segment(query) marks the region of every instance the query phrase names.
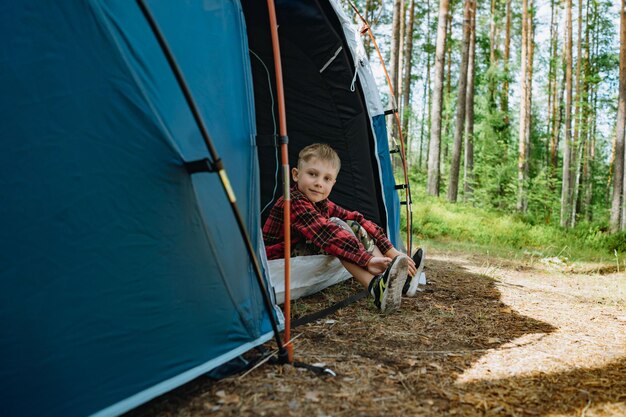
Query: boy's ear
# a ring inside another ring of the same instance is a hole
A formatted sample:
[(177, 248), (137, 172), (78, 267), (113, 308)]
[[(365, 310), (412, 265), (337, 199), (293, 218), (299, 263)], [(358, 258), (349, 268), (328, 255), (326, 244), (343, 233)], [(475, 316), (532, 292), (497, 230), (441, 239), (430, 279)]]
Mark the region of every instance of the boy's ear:
[(294, 167), (293, 169), (292, 167), (292, 175), (293, 181), (297, 182), (298, 180), (298, 169)]

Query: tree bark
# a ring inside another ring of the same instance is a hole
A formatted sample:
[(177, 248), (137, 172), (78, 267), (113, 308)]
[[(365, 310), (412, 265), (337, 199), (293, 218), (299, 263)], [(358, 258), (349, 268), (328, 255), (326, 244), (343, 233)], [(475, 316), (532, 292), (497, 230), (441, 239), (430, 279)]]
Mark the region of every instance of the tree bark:
[[(548, 113), (546, 118), (547, 122), (547, 130), (546, 137), (551, 138), (551, 132), (552, 120), (554, 116), (553, 107), (554, 94), (553, 94), (555, 82), (556, 84), (555, 69), (556, 67), (555, 62), (556, 56), (554, 52), (554, 41), (556, 37), (556, 32), (555, 28), (556, 22), (555, 17), (556, 13), (555, 6), (555, 0), (551, 0), (550, 3), (551, 10), (550, 31), (550, 53), (548, 75), (548, 84), (547, 88), (548, 102), (547, 109)], [(550, 165), (550, 145), (551, 141), (547, 139), (546, 154), (546, 165)]]
[(528, 8), (528, 0), (522, 0), (522, 43), (521, 56), (520, 79), (520, 105), (519, 128), (518, 158), (517, 163), (517, 211), (524, 212), (526, 204), (526, 175), (528, 163), (527, 131), (529, 109), (527, 109), (528, 103), (529, 88), (528, 77), (528, 65), (530, 50), (528, 17), (529, 13)]
[(466, 112), (464, 158), (464, 189), (463, 196), (465, 202), (471, 198), (473, 190), (473, 146), (474, 124), (474, 72), (475, 50), (476, 14), (476, 2), (473, 2), (473, 11), (472, 15), (468, 64), (467, 77)]
[(595, 144), (594, 137), (594, 121), (591, 116), (595, 108), (593, 88), (589, 80), (592, 75), (592, 66), (591, 64), (593, 57), (590, 45), (592, 44), (595, 33), (590, 32), (590, 28), (595, 26), (597, 13), (594, 15), (594, 10), (590, 10), (590, 1), (587, 4), (587, 19), (585, 41), (585, 64), (584, 68), (585, 78), (584, 86), (585, 96), (585, 103), (583, 115), (585, 131), (586, 142), (584, 153), (584, 161), (582, 179), (582, 191), (583, 193), (580, 213), (584, 213), (585, 220), (591, 221), (591, 205), (593, 197), (592, 168)]
[(403, 92), (403, 86), (404, 60), (405, 37), (406, 35), (406, 13), (405, 0), (400, 0), (400, 18), (399, 41), (398, 57), (397, 80), (397, 87), (395, 91), (398, 102), (399, 115), (402, 123), (404, 111), (402, 100)]
[(453, 43), (452, 38), (452, 20), (453, 10), (449, 10), (447, 24), (447, 51), (446, 66), (447, 66), (445, 78), (446, 82), (446, 92), (444, 96), (443, 111), (443, 127), (442, 140), (443, 152), (440, 163), (441, 165), (441, 177), (446, 175), (445, 171), (447, 167), (446, 161), (448, 160), (449, 140), (451, 125), (451, 118), (450, 111), (452, 90), (452, 86), (451, 82), (452, 78), (452, 71), (451, 67), (452, 59), (452, 47)]
[(411, 113), (410, 106), (411, 78), (412, 69), (413, 41), (414, 18), (415, 8), (415, 0), (410, 0), (409, 13), (408, 17), (409, 21), (406, 30), (404, 60), (404, 72), (402, 94), (403, 92), (403, 111), (402, 118), (403, 128), (402, 128), (405, 139), (408, 143), (408, 132), (409, 118)]
[(400, 40), (401, 34), (400, 35), (401, 17), (401, 8), (402, 0), (394, 0), (393, 18), (392, 25), (392, 40), (390, 60), (391, 67), (390, 70), (390, 74), (391, 84), (395, 94), (398, 90), (398, 79), (399, 57)]
[(509, 83), (508, 79), (509, 73), (510, 50), (511, 28), (511, 22), (512, 18), (511, 5), (511, 0), (507, 0), (506, 5), (506, 20), (505, 33), (504, 56), (504, 78), (501, 95), (501, 109), (504, 116), (504, 122), (508, 127), (509, 121), (509, 107), (508, 109)]
[(578, 192), (578, 188), (579, 184), (581, 163), (580, 158), (582, 158), (581, 142), (580, 127), (582, 113), (581, 111), (582, 101), (581, 97), (582, 79), (581, 75), (582, 63), (582, 33), (583, 23), (582, 0), (578, 0), (578, 19), (577, 42), (576, 71), (575, 93), (574, 114), (574, 126), (572, 140), (572, 156), (574, 157), (571, 162), (574, 168), (574, 174), (571, 178), (571, 188), (572, 192), (571, 209), (571, 213), (569, 216), (569, 227), (574, 227), (576, 220)]
[[(420, 142), (420, 146), (423, 146), (424, 136), (424, 126), (427, 126), (427, 131), (426, 157), (425, 159), (427, 162), (428, 158), (430, 139), (431, 113), (432, 107), (431, 105), (432, 97), (430, 85), (431, 75), (431, 55), (430, 51), (431, 39), (431, 33), (430, 29), (431, 25), (430, 20), (430, 0), (427, 0), (426, 4), (427, 10), (427, 43), (428, 47), (427, 52), (427, 68), (426, 81), (424, 87), (424, 91), (423, 95), (425, 104), (423, 108), (427, 107), (427, 119), (425, 124), (422, 120), (422, 128)], [(422, 168), (422, 162), (420, 157), (419, 167)]]
[[(392, 32), (389, 75), (391, 86), (390, 103), (392, 110), (400, 111), (400, 104), (397, 98), (398, 88), (399, 52), (401, 35), (400, 30), (401, 15), (402, 7), (401, 9), (402, 0), (394, 0), (394, 4), (392, 26)], [(392, 115), (387, 120), (387, 128), (392, 138), (398, 138), (398, 127), (394, 116)]]
[[(528, 0), (529, 2), (527, 41), (528, 47), (528, 60), (527, 69), (528, 73), (527, 80), (528, 86), (526, 99), (527, 103), (526, 108), (527, 113), (526, 122), (526, 133), (525, 137), (526, 143), (526, 161), (524, 174), (526, 181), (528, 181), (529, 175), (531, 135), (533, 122), (532, 115), (532, 98), (533, 86), (534, 64), (534, 50), (535, 46), (534, 41), (534, 15), (533, 0)], [(524, 213), (527, 211), (528, 200), (526, 191), (522, 209)]]
[(575, 177), (573, 182), (572, 195), (572, 199), (570, 223), (570, 227), (574, 227), (576, 223), (576, 215), (578, 208), (578, 200), (580, 183), (580, 179), (582, 171), (582, 164), (583, 152), (585, 144), (585, 140), (581, 139), (581, 143), (578, 144), (578, 153), (576, 162)]
[(489, 64), (490, 74), (488, 82), (488, 95), (490, 108), (495, 108), (495, 92), (496, 88), (494, 71), (496, 66), (496, 35), (497, 27), (496, 29), (497, 1), (499, 0), (491, 0), (490, 7), (489, 34)]
[(454, 138), (451, 163), (448, 190), (448, 201), (453, 202), (457, 202), (461, 150), (465, 125), (467, 94), (467, 80), (470, 38), (471, 34), (471, 22), (473, 11), (472, 0), (465, 0), (461, 60), (459, 75), (456, 115)]
[(449, 0), (440, 0), (438, 22), (437, 36), (435, 58), (434, 79), (432, 97), (431, 126), (431, 134), (429, 147), (428, 166), (427, 190), (430, 195), (439, 196), (440, 167), (441, 122), (441, 115), (443, 96), (443, 83), (444, 63), (446, 40), (446, 23), (449, 4)]
[(565, 55), (563, 55), (562, 64), (562, 78), (558, 92), (558, 96), (555, 102), (555, 114), (551, 146), (551, 163), (554, 170), (556, 171), (558, 163), (558, 151), (561, 127), (564, 113), (564, 106), (563, 99), (565, 94), (566, 78), (566, 73), (565, 69), (566, 63)]
[(571, 118), (572, 96), (572, 0), (566, 0), (566, 21), (564, 49), (566, 62), (566, 92), (565, 115), (565, 127), (562, 182), (560, 223), (561, 227), (567, 227), (569, 224), (569, 220), (571, 196), (571, 189), (570, 189), (572, 174), (572, 165), (571, 163), (572, 149)]
[(551, 78), (552, 82), (549, 94), (552, 98), (549, 122), (549, 135), (550, 139), (549, 160), (549, 164), (551, 168), (551, 177), (556, 172), (558, 160), (558, 145), (561, 117), (561, 106), (564, 82), (560, 83), (561, 89), (557, 81), (559, 71), (558, 48), (559, 13), (560, 9), (554, 2), (553, 7), (556, 7), (553, 36), (551, 38), (551, 58), (550, 63), (552, 66)]
[(595, 115), (596, 115), (597, 101), (596, 93), (592, 91), (590, 100), (591, 106), (588, 116), (588, 121), (591, 125), (589, 132), (589, 137), (587, 149), (587, 170), (585, 174), (586, 191), (585, 192), (585, 217), (588, 222), (592, 221), (593, 212), (592, 209), (594, 190), (592, 178), (592, 172), (595, 160), (596, 138), (596, 131), (597, 127)]
[[(579, 38), (580, 43), (579, 52), (580, 71), (579, 92), (580, 96), (577, 100), (579, 107), (579, 130), (578, 134), (579, 158), (575, 183), (571, 223), (571, 227), (575, 226), (577, 219), (577, 213), (584, 213), (586, 183), (588, 172), (588, 144), (589, 140), (588, 135), (588, 93), (589, 85), (588, 81), (589, 73), (588, 69), (589, 65), (589, 6), (590, 2), (587, 2), (586, 21), (579, 24), (580, 33)], [(582, 4), (582, 0), (579, 0), (579, 21), (583, 21)], [(584, 41), (582, 35), (582, 23), (585, 28)]]
[[(622, 205), (620, 231), (626, 231), (626, 137), (625, 139), (626, 133), (625, 131), (626, 127), (626, 115), (622, 111), (622, 127), (621, 131), (623, 152), (622, 153), (622, 202), (621, 200)], [(625, 90), (622, 86), (622, 70), (624, 67), (626, 72), (626, 46), (626, 1), (622, 0), (621, 5), (620, 34), (620, 97), (622, 93), (626, 94)], [(626, 79), (626, 73), (624, 77)]]
[(624, 229), (622, 208), (623, 204), (624, 165), (624, 133), (626, 118), (626, 0), (621, 0), (620, 17), (620, 49), (619, 92), (616, 137), (614, 150), (613, 177), (613, 192), (610, 219), (610, 228), (613, 233)]

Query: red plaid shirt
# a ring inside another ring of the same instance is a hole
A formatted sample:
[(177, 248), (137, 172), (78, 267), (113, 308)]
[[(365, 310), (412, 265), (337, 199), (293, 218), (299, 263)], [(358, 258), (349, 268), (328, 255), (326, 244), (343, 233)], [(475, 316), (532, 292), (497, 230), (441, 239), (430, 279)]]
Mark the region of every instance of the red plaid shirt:
[[(365, 219), (361, 213), (347, 210), (326, 199), (317, 203), (312, 202), (294, 186), (291, 190), (291, 240), (292, 246), (302, 240), (308, 240), (327, 253), (365, 268), (373, 256), (367, 252), (355, 236), (330, 221), (329, 217), (336, 217), (345, 220), (355, 220), (365, 229), (375, 242), (379, 249), (384, 253), (393, 247), (382, 228), (370, 221)], [(279, 259), (284, 258), (284, 227), (283, 216), (284, 201), (281, 196), (271, 210), (270, 214), (263, 227), (263, 235), (268, 259)]]

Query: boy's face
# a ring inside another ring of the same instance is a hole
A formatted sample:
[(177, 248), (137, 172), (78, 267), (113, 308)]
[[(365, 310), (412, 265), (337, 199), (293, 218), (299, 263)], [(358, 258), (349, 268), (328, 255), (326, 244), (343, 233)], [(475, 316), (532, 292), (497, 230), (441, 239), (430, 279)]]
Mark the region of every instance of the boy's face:
[(316, 158), (312, 158), (307, 162), (300, 163), (300, 169), (296, 168), (292, 168), (292, 175), (293, 179), (297, 184), (298, 190), (304, 194), (308, 199), (314, 203), (324, 200), (328, 197), (335, 183), (338, 172), (337, 168), (330, 163)]

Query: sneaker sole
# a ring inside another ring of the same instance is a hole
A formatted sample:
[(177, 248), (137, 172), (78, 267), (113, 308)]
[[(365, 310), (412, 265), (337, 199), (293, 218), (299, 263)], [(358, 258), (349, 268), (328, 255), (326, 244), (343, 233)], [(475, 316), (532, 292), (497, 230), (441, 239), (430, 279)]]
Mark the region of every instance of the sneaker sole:
[(419, 279), (424, 267), (425, 261), (426, 250), (422, 247), (422, 255), (420, 264), (417, 268), (417, 271), (412, 280), (406, 294), (407, 297), (415, 297), (417, 293), (419, 285)]
[(402, 295), (402, 287), (403, 289), (405, 279), (402, 277), (406, 277), (408, 269), (408, 259), (405, 255), (400, 255), (396, 262), (392, 265), (387, 283), (387, 288), (383, 296), (380, 309), (381, 313), (386, 314), (396, 311), (400, 308)]

